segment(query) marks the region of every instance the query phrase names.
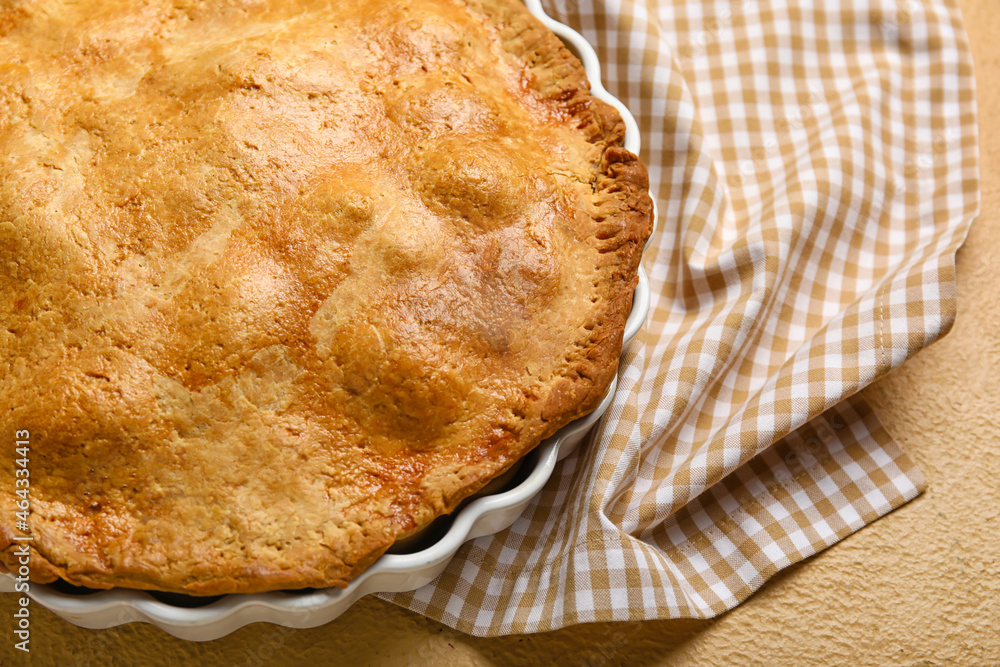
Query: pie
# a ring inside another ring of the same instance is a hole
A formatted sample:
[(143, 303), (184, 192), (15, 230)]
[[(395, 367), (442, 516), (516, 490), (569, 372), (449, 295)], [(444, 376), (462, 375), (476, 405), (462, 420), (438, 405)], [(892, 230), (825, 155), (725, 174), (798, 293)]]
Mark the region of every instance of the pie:
[[(561, 427), (595, 408), (616, 373), (626, 319), (652, 214), (646, 169), (623, 145), (623, 123), (617, 111), (591, 96), (583, 66), (516, 0), (409, 0), (402, 2), (223, 1), (15, 0), (0, 5), (0, 427), (8, 457), (0, 467), (0, 561), (15, 571), (18, 545), (30, 544), (32, 580), (104, 588), (117, 586), (203, 595), (345, 585), (395, 542), (451, 510)], [(30, 493), (19, 494), (14, 437), (27, 430)], [(28, 532), (14, 520), (23, 496), (31, 500)]]

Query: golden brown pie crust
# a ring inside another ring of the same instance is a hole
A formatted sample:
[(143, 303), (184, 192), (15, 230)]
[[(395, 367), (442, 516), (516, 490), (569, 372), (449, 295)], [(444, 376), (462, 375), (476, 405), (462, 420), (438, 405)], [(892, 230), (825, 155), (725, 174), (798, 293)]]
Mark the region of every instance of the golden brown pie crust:
[(102, 588), (121, 586), (201, 595), (346, 585), (395, 541), (451, 509), (562, 426), (594, 409), (617, 371), (623, 330), (652, 216), (646, 170), (622, 145), (623, 123), (615, 110), (590, 96), (583, 66), (515, 0), (413, 0), (396, 3), (275, 0), (249, 2), (15, 1), (0, 4), (0, 423), (9, 456), (0, 466), (0, 551), (7, 569), (16, 566), (14, 431), (30, 430), (32, 578)]

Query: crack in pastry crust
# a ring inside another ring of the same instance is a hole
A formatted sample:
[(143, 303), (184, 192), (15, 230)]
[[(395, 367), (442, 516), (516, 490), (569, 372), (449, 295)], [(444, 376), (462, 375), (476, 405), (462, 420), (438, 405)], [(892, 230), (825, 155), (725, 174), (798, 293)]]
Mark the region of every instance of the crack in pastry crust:
[[(11, 3), (0, 15), (0, 315), (0, 433), (32, 432), (32, 578), (102, 588), (117, 586), (205, 594), (346, 585), (395, 542), (455, 507), (560, 427), (594, 409), (617, 371), (622, 335), (652, 214), (645, 167), (622, 146), (624, 126), (615, 110), (591, 96), (583, 67), (543, 25), (514, 0), (411, 0), (393, 4), (263, 0), (243, 3), (85, 1), (70, 5), (40, 0)], [(0, 465), (0, 553), (7, 568), (14, 568), (14, 468)]]

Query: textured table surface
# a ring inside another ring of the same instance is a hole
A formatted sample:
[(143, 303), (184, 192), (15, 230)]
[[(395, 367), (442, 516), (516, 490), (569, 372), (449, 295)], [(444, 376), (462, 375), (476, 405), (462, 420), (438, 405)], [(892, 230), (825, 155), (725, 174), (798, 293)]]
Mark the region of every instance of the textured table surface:
[(1000, 161), (1000, 19), (995, 0), (960, 0), (976, 58), (981, 129), (983, 212), (958, 256), (959, 314), (952, 333), (863, 394), (892, 433), (923, 470), (930, 486), (926, 494), (819, 555), (779, 574), (743, 605), (716, 620), (584, 625), (542, 635), (475, 639), (371, 597), (362, 600), (338, 620), (324, 627), (299, 632), (264, 624), (251, 625), (215, 642), (197, 644), (180, 641), (151, 626), (136, 624), (105, 631), (80, 630), (33, 604), (31, 658), (13, 649), (15, 596), (0, 594), (0, 664), (67, 665), (143, 664), (266, 665), (374, 664), (497, 665), (563, 664), (568, 665), (1000, 665), (1000, 341)]

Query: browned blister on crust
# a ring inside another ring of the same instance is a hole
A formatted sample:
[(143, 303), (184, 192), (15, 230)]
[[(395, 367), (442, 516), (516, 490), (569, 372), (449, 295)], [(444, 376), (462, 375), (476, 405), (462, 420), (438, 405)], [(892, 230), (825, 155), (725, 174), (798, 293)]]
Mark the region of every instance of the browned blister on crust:
[[(0, 20), (0, 433), (30, 430), (31, 577), (100, 588), (123, 586), (203, 595), (345, 585), (395, 542), (448, 512), (564, 425), (594, 409), (616, 373), (623, 332), (652, 215), (646, 170), (623, 146), (623, 123), (614, 109), (590, 96), (583, 67), (542, 24), (514, 0), (412, 0), (400, 3), (222, 2), (13, 1)], [(0, 552), (5, 568), (15, 569), (16, 465), (0, 465)]]

